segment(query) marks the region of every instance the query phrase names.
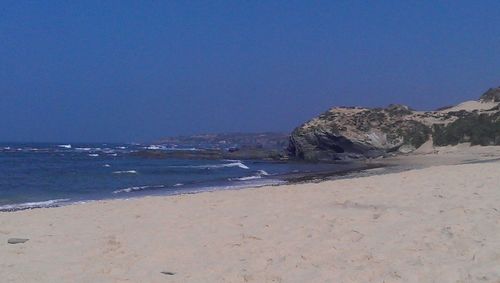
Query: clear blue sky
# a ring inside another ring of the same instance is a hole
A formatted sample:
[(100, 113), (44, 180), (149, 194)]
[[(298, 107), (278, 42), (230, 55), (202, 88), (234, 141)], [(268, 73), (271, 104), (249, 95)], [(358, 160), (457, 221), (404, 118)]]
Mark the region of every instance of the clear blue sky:
[(404, 103), (418, 109), (428, 109), (476, 98), (487, 88), (500, 85), (500, 1), (49, 1), (3, 1), (0, 10), (0, 141), (143, 141), (163, 136), (204, 132), (265, 131), (289, 131), (302, 122), (335, 105), (385, 106), (390, 103)]

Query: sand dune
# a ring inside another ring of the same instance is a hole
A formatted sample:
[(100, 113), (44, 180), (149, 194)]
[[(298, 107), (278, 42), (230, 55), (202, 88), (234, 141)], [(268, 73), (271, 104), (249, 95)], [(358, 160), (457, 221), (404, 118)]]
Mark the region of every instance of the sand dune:
[(479, 101), (466, 101), (457, 105), (440, 111), (440, 112), (447, 113), (457, 111), (466, 110), (464, 111), (483, 110), (489, 110), (497, 106), (498, 106), (499, 103), (490, 101), (489, 102)]
[[(63, 207), (0, 214), (0, 276), (2, 282), (500, 282), (500, 162), (475, 164), (438, 166), (398, 173), (315, 183), (165, 197), (150, 197), (132, 200), (107, 201)], [(28, 243), (8, 245), (6, 240), (13, 237), (29, 238)]]

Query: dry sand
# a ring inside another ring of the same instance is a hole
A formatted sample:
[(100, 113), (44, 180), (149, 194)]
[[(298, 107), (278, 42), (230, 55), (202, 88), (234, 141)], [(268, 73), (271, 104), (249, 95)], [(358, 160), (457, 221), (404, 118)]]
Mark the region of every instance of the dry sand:
[[(500, 282), (500, 161), (473, 164), (437, 166), (397, 173), (314, 183), (187, 195), (97, 202), (63, 207), (0, 214), (0, 282)], [(7, 245), (7, 240), (14, 237), (30, 238), (25, 244)], [(450, 156), (449, 152), (422, 156), (421, 159), (435, 160), (441, 155)]]
[(454, 106), (440, 111), (438, 112), (446, 113), (459, 111), (463, 110), (468, 111), (481, 110), (486, 111), (484, 110), (489, 110), (495, 107), (500, 103), (496, 102), (473, 101), (466, 101)]

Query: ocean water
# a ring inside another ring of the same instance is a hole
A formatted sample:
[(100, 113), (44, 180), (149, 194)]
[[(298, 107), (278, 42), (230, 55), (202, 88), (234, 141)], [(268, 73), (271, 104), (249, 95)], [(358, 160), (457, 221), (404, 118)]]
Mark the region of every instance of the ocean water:
[(328, 164), (318, 165), (302, 163), (291, 163), (242, 160), (193, 160), (171, 159), (148, 159), (131, 155), (135, 151), (147, 149), (175, 150), (152, 145), (123, 144), (12, 144), (4, 143), (0, 145), (0, 211), (7, 211), (43, 207), (48, 207), (87, 201), (120, 198), (130, 198), (148, 195), (168, 195), (227, 189), (235, 189), (253, 186), (284, 183), (283, 177), (290, 173), (332, 170), (343, 170), (342, 165)]

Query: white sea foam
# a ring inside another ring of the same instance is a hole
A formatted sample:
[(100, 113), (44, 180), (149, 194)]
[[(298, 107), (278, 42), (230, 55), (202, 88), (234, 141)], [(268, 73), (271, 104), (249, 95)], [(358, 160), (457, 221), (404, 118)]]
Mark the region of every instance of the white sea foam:
[(151, 145), (144, 148), (146, 149), (153, 150), (157, 150), (164, 149), (164, 148), (163, 146), (155, 145)]
[(69, 199), (53, 199), (55, 200), (50, 200), (38, 202), (29, 202), (17, 204), (12, 204), (0, 206), (0, 211), (8, 211), (19, 210), (36, 208), (51, 207), (56, 206), (61, 203), (69, 201)]
[(122, 189), (120, 189), (113, 191), (114, 194), (123, 193), (127, 193), (146, 190), (151, 190), (165, 188), (165, 186), (163, 185), (150, 185), (148, 186), (135, 186)]
[(58, 147), (62, 148), (71, 149), (72, 148), (71, 144), (64, 144), (62, 145), (58, 145)]
[(124, 171), (114, 171), (113, 174), (135, 174), (139, 173), (135, 170), (128, 170)]
[(212, 169), (223, 168), (238, 167), (244, 169), (250, 169), (249, 167), (244, 164), (240, 161), (238, 161), (236, 162), (229, 163), (223, 164), (217, 164), (203, 165), (187, 166), (185, 167), (192, 168), (197, 168)]
[(167, 148), (164, 148), (164, 150), (175, 151), (197, 151), (200, 149), (196, 148), (182, 148), (171, 147)]
[(231, 178), (228, 180), (234, 180), (243, 181), (254, 180), (263, 178), (263, 176), (267, 176), (269, 175), (266, 171), (262, 170), (258, 170), (255, 175), (251, 176), (242, 177), (238, 178)]
[(167, 147), (168, 146), (158, 145), (150, 145), (142, 148), (151, 150), (155, 150), (174, 151), (196, 151), (200, 149), (192, 147), (190, 148), (179, 148), (175, 146)]
[(111, 167), (111, 165), (109, 164), (104, 164), (103, 167)]
[(230, 180), (248, 181), (249, 180), (261, 179), (263, 177), (259, 175), (254, 175), (256, 176), (250, 176), (237, 178), (231, 179)]
[(88, 156), (93, 157), (99, 157), (99, 154), (88, 154)]
[(239, 160), (234, 160), (235, 162), (228, 163), (222, 164), (216, 164), (196, 165), (176, 166), (170, 166), (170, 168), (187, 168), (206, 169), (216, 169), (223, 168), (238, 167), (244, 169), (251, 169)]
[(225, 164), (224, 168), (225, 167), (239, 167), (243, 169), (250, 169), (250, 168), (241, 162), (235, 162), (233, 163)]
[(185, 184), (181, 183), (177, 183), (173, 185), (175, 187), (182, 186)]
[(270, 174), (268, 173), (264, 170), (258, 170), (259, 174), (261, 174), (263, 176), (267, 176)]
[(89, 151), (92, 149), (90, 148), (75, 148), (75, 150), (80, 151)]
[(235, 167), (238, 167), (242, 169), (250, 169), (250, 168), (241, 162), (237, 161), (239, 162), (235, 162), (223, 164), (216, 164), (204, 165), (192, 166), (190, 167), (197, 168), (209, 168), (207, 169), (216, 168)]
[(148, 188), (151, 186), (134, 186), (136, 187), (131, 187), (123, 189), (121, 189), (113, 191), (114, 194), (123, 193), (127, 193), (135, 191), (140, 191)]

